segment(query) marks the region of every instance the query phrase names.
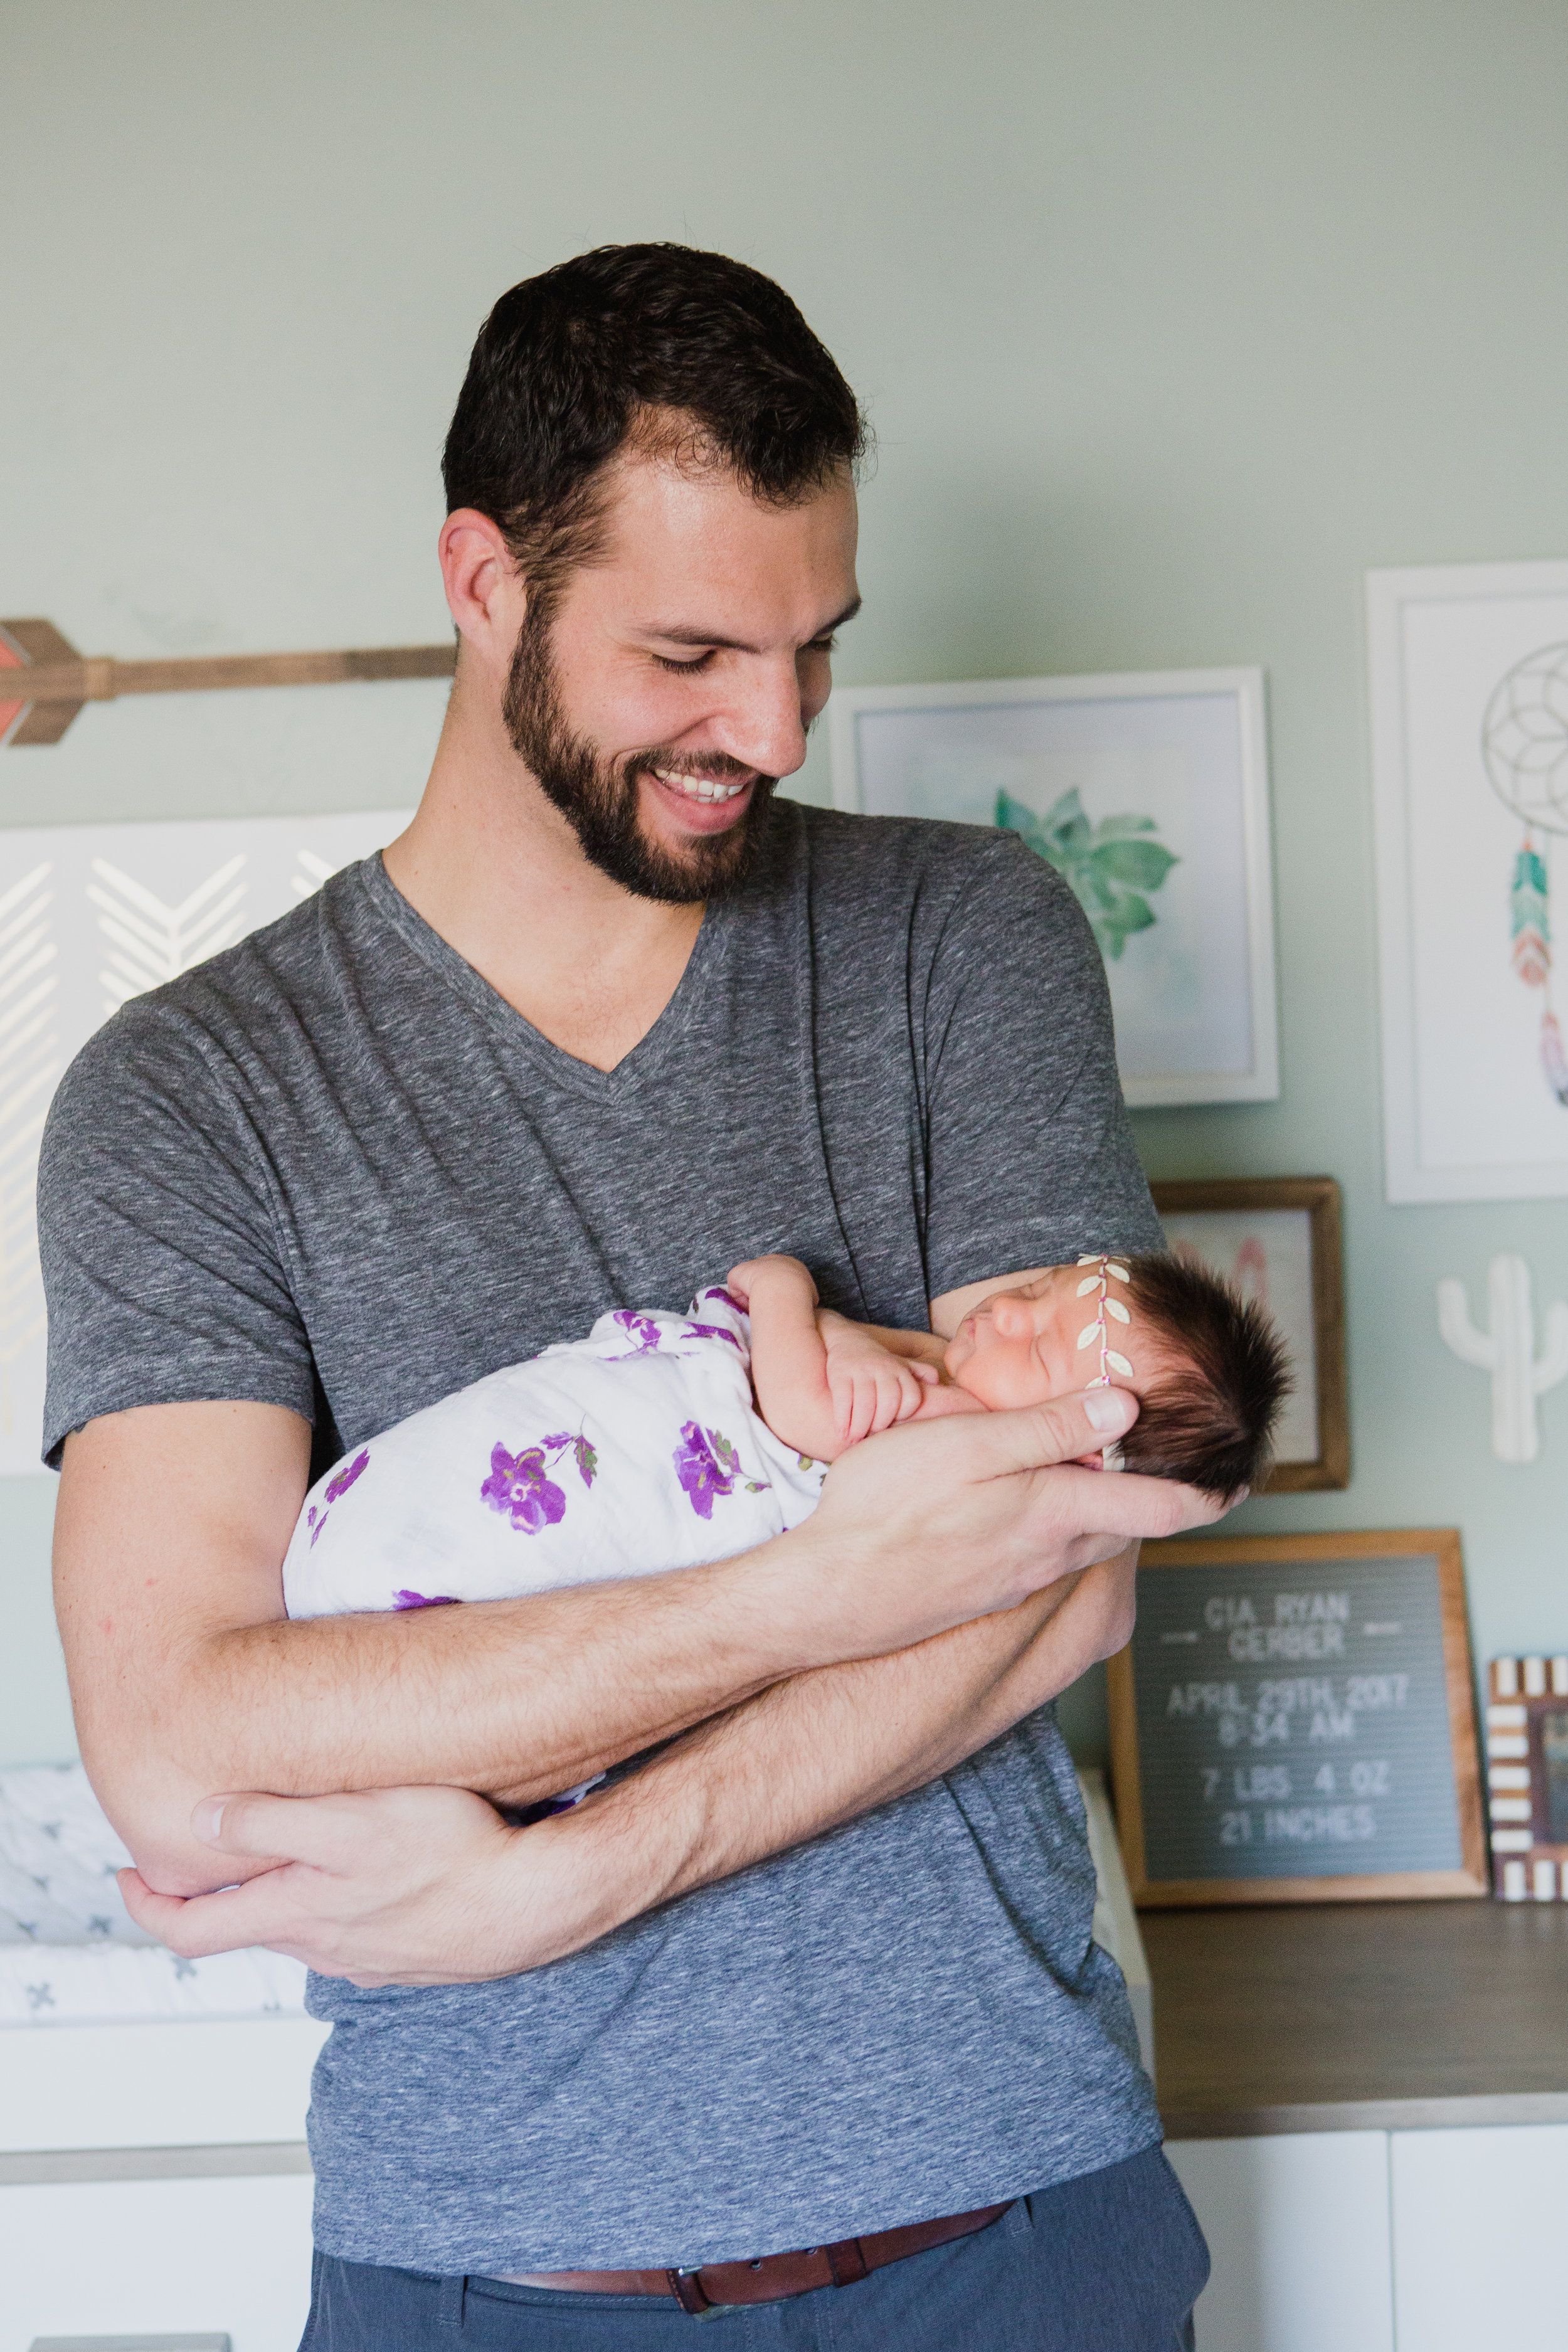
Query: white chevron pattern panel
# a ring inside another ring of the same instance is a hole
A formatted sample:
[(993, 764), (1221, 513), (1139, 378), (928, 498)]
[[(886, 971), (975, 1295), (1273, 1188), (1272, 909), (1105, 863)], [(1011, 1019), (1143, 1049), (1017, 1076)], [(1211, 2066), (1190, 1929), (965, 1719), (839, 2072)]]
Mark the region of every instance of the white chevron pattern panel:
[(0, 1448), (14, 1440), (26, 1411), (18, 1412), (18, 1370), (25, 1356), (42, 1342), (45, 1322), (33, 1201), (38, 1150), (46, 1108), (60, 1072), (56, 943), (52, 934), (52, 860), (41, 858), (0, 890)]
[(105, 942), (106, 969), (100, 971), (106, 1015), (133, 996), (176, 977), (229, 944), (250, 927), (243, 918), (247, 886), (240, 877), (247, 862), (245, 852), (237, 852), (174, 906), (105, 858), (94, 858), (86, 897), (98, 911), (98, 928)]
[(96, 1028), (132, 999), (173, 979), (298, 906), (338, 869), (380, 847), (404, 827), (406, 812), (380, 811), (316, 817), (158, 824), (0, 830), (0, 1476), (38, 1469), (46, 1364), (45, 1304), (39, 1273), (35, 1200), (38, 1150), (50, 1099), (66, 1066)]

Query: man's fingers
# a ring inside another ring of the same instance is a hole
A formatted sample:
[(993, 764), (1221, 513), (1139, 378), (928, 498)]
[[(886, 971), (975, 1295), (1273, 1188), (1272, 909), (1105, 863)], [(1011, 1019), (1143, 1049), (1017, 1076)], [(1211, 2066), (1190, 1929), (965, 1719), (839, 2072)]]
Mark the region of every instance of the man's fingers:
[(1166, 1538), (1210, 1524), (1225, 1513), (1226, 1503), (1197, 1489), (1162, 1478), (1127, 1474), (1109, 1475), (1103, 1472), (1068, 1466), (1053, 1475), (1054, 1516), (1098, 1538), (1121, 1538), (1127, 1541)]
[(1096, 1453), (1121, 1437), (1137, 1418), (1139, 1401), (1131, 1391), (1116, 1386), (1060, 1396), (1025, 1409), (973, 1415), (954, 1423), (951, 1444), (968, 1448), (980, 1475), (998, 1475), (1072, 1462), (1088, 1454)]
[(300, 1862), (332, 1872), (363, 1848), (367, 1829), (363, 1802), (353, 1796), (290, 1798), (255, 1792), (233, 1792), (207, 1798), (196, 1806), (190, 1820), (194, 1836), (217, 1853), (252, 1859)]
[(120, 1872), (119, 1882), (127, 1910), (137, 1924), (180, 1957), (195, 1959), (263, 1944), (289, 1950), (289, 1931), (299, 1927), (297, 1906), (284, 1895), (273, 1874), (264, 1874), (240, 1886), (186, 1899), (161, 1895), (147, 1886), (138, 1871)]

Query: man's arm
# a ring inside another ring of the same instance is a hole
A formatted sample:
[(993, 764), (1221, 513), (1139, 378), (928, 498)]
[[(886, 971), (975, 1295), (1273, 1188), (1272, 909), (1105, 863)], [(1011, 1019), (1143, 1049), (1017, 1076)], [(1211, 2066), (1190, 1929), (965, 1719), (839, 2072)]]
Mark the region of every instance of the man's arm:
[(92, 1422), (67, 1443), (55, 1532), (55, 1594), (82, 1754), (98, 1793), (153, 1885), (184, 1894), (213, 1885), (212, 1858), (189, 1836), (190, 1808), (216, 1787), (252, 1785), (295, 1795), (423, 1781), (454, 1783), (522, 1804), (563, 1790), (831, 1653), (784, 1589), (771, 1591), (764, 1557), (751, 1555), (746, 1592), (732, 1567), (447, 1609), (289, 1622), (282, 1604), (281, 1563), (307, 1487), (310, 1433), (296, 1414), (265, 1404), (149, 1406)]
[(630, 1919), (928, 1783), (997, 1737), (1129, 1638), (1136, 1546), (1116, 1559), (1058, 1583), (1008, 1612), (971, 1622), (896, 1655), (808, 1673), (772, 1688), (682, 1738), (640, 1773), (558, 1818), (513, 1832), (480, 1801), (456, 1790), (410, 1789), (302, 1801), (247, 1795), (225, 1801), (212, 1840), (227, 1878), (269, 1850), (298, 1858), (238, 1889), (183, 1904), (151, 1895), (132, 1875), (123, 1883), (132, 1915), (177, 1951), (193, 1956), (260, 1941), (362, 1984), (471, 1981), (536, 1967), (583, 1948)]
[(1146, 1535), (1169, 1534), (1215, 1515), (1200, 1499), (1167, 1484), (1058, 1467), (1120, 1433), (1135, 1408), (1118, 1389), (1033, 1409), (893, 1429), (852, 1449), (830, 1474), (822, 1504), (805, 1525), (735, 1561), (623, 1584), (601, 1584), (508, 1601), (290, 1622), (283, 1615), (280, 1566), (307, 1479), (307, 1430), (285, 1409), (248, 1404), (148, 1406), (91, 1423), (68, 1444), (57, 1528), (57, 1597), (84, 1756), (100, 1798), (153, 1883), (175, 1895), (212, 1886), (215, 1864), (187, 1828), (193, 1803), (216, 1790), (256, 1787), (290, 1795), (437, 1781), (521, 1802), (548, 1795), (805, 1670), (904, 1648), (975, 1615), (1005, 1608)]

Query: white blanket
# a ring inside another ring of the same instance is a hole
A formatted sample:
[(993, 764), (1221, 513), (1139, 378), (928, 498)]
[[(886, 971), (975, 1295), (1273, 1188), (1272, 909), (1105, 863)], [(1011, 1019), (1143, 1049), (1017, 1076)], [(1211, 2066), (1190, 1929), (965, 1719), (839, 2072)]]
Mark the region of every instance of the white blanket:
[(734, 1297), (716, 1286), (700, 1292), (689, 1316), (621, 1309), (601, 1317), (586, 1339), (551, 1347), (533, 1359), (490, 1374), (358, 1447), (319, 1481), (307, 1498), (284, 1562), (285, 1604), (292, 1619), (512, 1597), (557, 1587), (660, 1573), (737, 1556), (800, 1523), (817, 1503), (826, 1466), (805, 1459), (775, 1437), (754, 1411), (750, 1383), (750, 1320)]

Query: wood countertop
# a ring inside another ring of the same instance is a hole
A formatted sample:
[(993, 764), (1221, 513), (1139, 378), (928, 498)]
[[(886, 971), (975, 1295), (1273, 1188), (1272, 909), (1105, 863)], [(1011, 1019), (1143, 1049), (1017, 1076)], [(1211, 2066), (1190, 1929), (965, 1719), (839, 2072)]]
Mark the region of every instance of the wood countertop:
[(1167, 2134), (1175, 2140), (1302, 2131), (1568, 2122), (1568, 1903), (1509, 1905), (1483, 1899), (1144, 1912), (1138, 1920), (1152, 1980), (1158, 2091)]

